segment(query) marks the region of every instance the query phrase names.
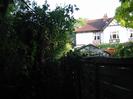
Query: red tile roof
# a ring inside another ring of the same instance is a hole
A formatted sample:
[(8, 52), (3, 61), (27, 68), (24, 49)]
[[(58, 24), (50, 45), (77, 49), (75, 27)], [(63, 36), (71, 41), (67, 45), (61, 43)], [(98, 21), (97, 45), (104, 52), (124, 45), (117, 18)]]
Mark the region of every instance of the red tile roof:
[(86, 25), (76, 29), (75, 32), (77, 33), (88, 32), (92, 32), (103, 31), (104, 28), (111, 22), (113, 18), (106, 18), (108, 19), (100, 18), (102, 19), (88, 20), (88, 21)]

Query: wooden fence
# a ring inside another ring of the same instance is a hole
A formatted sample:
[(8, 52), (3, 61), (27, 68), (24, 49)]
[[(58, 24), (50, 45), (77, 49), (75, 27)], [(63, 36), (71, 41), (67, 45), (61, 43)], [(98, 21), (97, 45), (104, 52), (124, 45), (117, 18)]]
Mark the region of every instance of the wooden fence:
[[(133, 79), (132, 75), (133, 71), (132, 69), (133, 63), (133, 58), (114, 58), (96, 57), (87, 57), (89, 58), (80, 59), (82, 60), (78, 63), (76, 64), (72, 63), (68, 65), (72, 68), (68, 70), (67, 71), (67, 78), (66, 83), (70, 83), (69, 84), (67, 87), (68, 89), (70, 84), (73, 85), (73, 88), (71, 86), (70, 90), (73, 89), (73, 94), (74, 96), (75, 94), (75, 99), (133, 99)], [(73, 64), (75, 65), (72, 66), (72, 64)], [(76, 62), (75, 60), (74, 62)], [(72, 96), (72, 93), (71, 94)]]
[(79, 64), (80, 67), (79, 72), (80, 78), (80, 82), (79, 84), (81, 92), (79, 98), (84, 99), (133, 99), (133, 79), (132, 75), (133, 71), (133, 58), (113, 58), (95, 57), (89, 57), (81, 60), (81, 64)]
[[(31, 80), (34, 80), (34, 77), (29, 80), (25, 79), (18, 83), (12, 85), (11, 86), (9, 81), (5, 81), (8, 83), (3, 82), (6, 80), (4, 80), (6, 76), (1, 77), (0, 84), (0, 88), (1, 94), (0, 92), (0, 97), (4, 97), (4, 99), (18, 98), (19, 99), (33, 99), (31, 98), (40, 99), (52, 99), (56, 98), (61, 99), (133, 99), (133, 79), (132, 75), (133, 71), (133, 58), (115, 58), (95, 57), (82, 58), (78, 58), (74, 57), (68, 57), (63, 60), (60, 64), (56, 65), (46, 66), (49, 68), (45, 68), (44, 70), (45, 76), (44, 74), (44, 79), (35, 80), (34, 82), (31, 82)], [(52, 68), (55, 67), (57, 68)]]

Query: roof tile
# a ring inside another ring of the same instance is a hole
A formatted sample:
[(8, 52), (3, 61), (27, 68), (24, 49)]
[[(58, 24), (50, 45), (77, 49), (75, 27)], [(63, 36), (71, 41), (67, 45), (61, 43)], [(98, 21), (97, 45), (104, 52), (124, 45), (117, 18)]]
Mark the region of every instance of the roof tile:
[(75, 31), (76, 33), (87, 32), (92, 32), (101, 31), (110, 23), (113, 18), (106, 18), (108, 19), (100, 18), (102, 19), (88, 20), (88, 21), (86, 25), (76, 29)]

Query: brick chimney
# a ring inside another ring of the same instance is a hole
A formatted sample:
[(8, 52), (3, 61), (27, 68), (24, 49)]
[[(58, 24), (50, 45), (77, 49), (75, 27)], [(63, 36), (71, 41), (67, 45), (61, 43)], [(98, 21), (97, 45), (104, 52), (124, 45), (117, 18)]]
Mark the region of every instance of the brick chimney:
[(104, 20), (106, 21), (108, 18), (107, 13), (105, 13), (103, 17)]

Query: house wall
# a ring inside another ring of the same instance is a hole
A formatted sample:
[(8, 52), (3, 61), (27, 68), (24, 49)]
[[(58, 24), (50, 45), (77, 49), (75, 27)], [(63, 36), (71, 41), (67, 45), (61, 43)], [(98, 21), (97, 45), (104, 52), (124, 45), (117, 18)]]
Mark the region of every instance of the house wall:
[(90, 33), (85, 32), (83, 33), (76, 33), (76, 46), (80, 46), (90, 44), (92, 44), (93, 38), (94, 40), (93, 32), (88, 32)]
[(103, 33), (103, 37), (101, 38), (103, 38), (101, 42), (104, 43), (111, 43), (109, 42), (111, 33), (116, 32), (118, 32), (119, 37), (120, 41), (119, 43), (129, 42), (128, 41), (129, 35), (129, 31), (128, 33), (127, 28), (122, 27), (117, 25), (118, 26), (109, 26), (104, 29)]
[[(131, 35), (131, 31), (132, 33), (133, 34), (133, 29), (126, 28), (119, 25), (116, 20), (113, 20), (102, 32), (98, 32), (101, 34), (101, 38), (100, 36), (101, 40), (100, 42), (101, 44), (106, 43), (110, 43), (110, 37), (111, 33), (117, 32), (119, 36), (119, 41), (120, 39), (119, 43), (129, 42), (129, 37), (131, 40), (132, 42), (133, 40), (133, 36), (132, 37), (131, 39), (130, 37)], [(94, 44), (95, 46), (94, 42), (95, 41), (94, 39), (94, 34), (96, 33), (90, 32), (85, 32), (83, 33), (76, 33), (76, 46), (80, 46), (90, 44)]]
[(132, 41), (133, 42), (133, 35), (132, 36), (132, 37), (130, 37), (132, 33), (133, 34), (133, 30), (133, 29), (129, 28), (127, 30), (128, 34), (127, 32), (128, 36), (127, 34), (128, 38), (128, 41)]

